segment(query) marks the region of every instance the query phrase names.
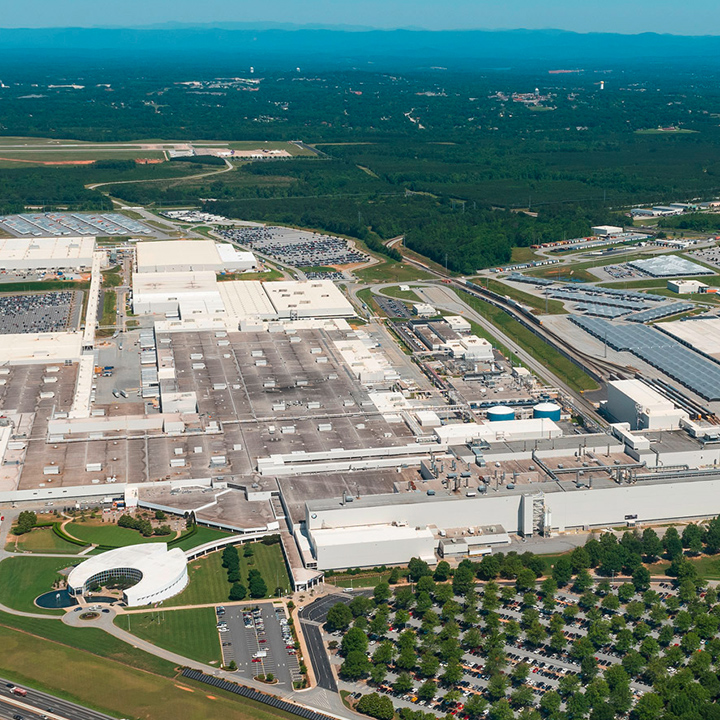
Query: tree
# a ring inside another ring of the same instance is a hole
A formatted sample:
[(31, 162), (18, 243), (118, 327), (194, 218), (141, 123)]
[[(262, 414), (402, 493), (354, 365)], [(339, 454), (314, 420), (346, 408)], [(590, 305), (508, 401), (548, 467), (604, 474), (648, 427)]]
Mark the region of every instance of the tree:
[(428, 702), (434, 698), (437, 691), (437, 685), (433, 680), (428, 680), (419, 687), (418, 692), (418, 698), (423, 701)]
[(350, 608), (345, 603), (339, 602), (333, 605), (329, 610), (327, 615), (326, 624), (327, 629), (331, 632), (344, 631), (350, 626), (353, 618), (353, 614)]
[(471, 650), (477, 649), (482, 646), (482, 636), (479, 629), (475, 627), (471, 627), (463, 636), (463, 642), (464, 646)]
[(664, 709), (664, 704), (662, 699), (657, 693), (649, 692), (641, 696), (632, 711), (631, 716), (631, 720), (656, 720), (661, 717)]
[(646, 528), (643, 532), (641, 542), (642, 552), (648, 562), (654, 562), (659, 558), (663, 551), (663, 545), (656, 532), (651, 528)]
[(591, 559), (586, 549), (582, 547), (577, 547), (570, 553), (570, 562), (574, 573), (576, 573), (584, 569), (591, 567)]
[(565, 556), (561, 556), (555, 563), (552, 572), (552, 578), (554, 579), (558, 586), (563, 587), (568, 584), (572, 576), (572, 566), (569, 558)]
[(490, 679), (488, 683), (487, 690), (489, 697), (493, 700), (498, 700), (505, 697), (505, 694), (507, 686), (507, 680), (505, 676), (498, 673), (495, 673)]
[(633, 584), (629, 583), (623, 583), (618, 589), (618, 598), (622, 603), (626, 603), (636, 594), (636, 590)]
[(13, 530), (15, 535), (21, 535), (29, 532), (37, 525), (37, 516), (35, 512), (27, 510), (21, 512), (18, 516), (17, 522)]
[(447, 665), (445, 671), (441, 677), (441, 680), (444, 685), (449, 687), (454, 686), (462, 680), (463, 674), (463, 668), (457, 660), (450, 660)]
[(347, 653), (345, 659), (340, 668), (340, 674), (343, 679), (354, 681), (368, 676), (372, 668), (371, 664), (364, 651), (354, 650)]
[(550, 638), (549, 644), (550, 648), (554, 653), (558, 654), (562, 653), (567, 643), (567, 640), (563, 632), (559, 631), (552, 634)]
[(393, 689), (397, 692), (403, 694), (407, 693), (412, 689), (413, 685), (413, 678), (406, 672), (402, 672), (397, 678), (393, 685)]
[(634, 570), (632, 577), (632, 582), (638, 592), (642, 592), (649, 588), (651, 580), (650, 573), (646, 567), (641, 565)]
[(252, 543), (247, 543), (244, 545), (243, 556), (246, 558), (250, 558), (254, 556), (254, 548)]
[(247, 591), (246, 587), (238, 582), (235, 582), (231, 587), (229, 594), (229, 601), (239, 601), (244, 600), (247, 594)]
[(487, 701), (480, 695), (476, 694), (472, 694), (467, 701), (464, 709), (467, 714), (472, 717), (478, 717), (484, 714), (484, 713), (487, 708)]
[(546, 717), (553, 718), (558, 717), (562, 702), (562, 699), (556, 691), (550, 690), (543, 694), (540, 700), (540, 708), (542, 712)]
[(677, 530), (674, 526), (670, 526), (666, 531), (663, 537), (663, 546), (667, 555), (670, 560), (673, 560), (681, 555), (682, 555), (682, 543)]
[(396, 660), (396, 666), (403, 670), (410, 670), (415, 666), (417, 657), (414, 648), (403, 648), (400, 652)]
[(370, 672), (370, 677), (372, 682), (376, 685), (382, 685), (387, 675), (388, 670), (386, 665), (380, 664), (374, 664)]
[(529, 676), (530, 672), (529, 666), (523, 662), (519, 662), (513, 669), (511, 673), (511, 677), (514, 684), (521, 685), (525, 683)]
[(573, 588), (576, 592), (583, 593), (593, 587), (593, 580), (587, 569), (581, 569), (578, 573), (573, 584)]
[(488, 713), (488, 720), (513, 720), (514, 714), (509, 702), (505, 699), (501, 699), (493, 704)]
[(448, 562), (442, 559), (437, 565), (433, 574), (433, 579), (437, 582), (445, 582), (450, 578), (451, 574), (451, 568)]
[(432, 572), (427, 562), (415, 557), (409, 561), (408, 565), (409, 577), (412, 582), (418, 582), (421, 577), (427, 576), (431, 576)]
[(457, 569), (453, 577), (452, 588), (456, 595), (464, 595), (473, 587), (475, 579), (474, 573), (471, 567), (461, 565)]
[(425, 652), (420, 659), (419, 670), (420, 675), (427, 678), (431, 678), (435, 676), (439, 668), (440, 663), (438, 658), (432, 652)]
[(395, 710), (392, 702), (389, 697), (375, 693), (371, 693), (360, 698), (356, 707), (358, 711), (371, 717), (381, 720), (392, 720), (395, 714)]
[(248, 574), (248, 586), (251, 597), (256, 598), (266, 597), (267, 593), (267, 587), (263, 578), (259, 571), (256, 569), (251, 569)]
[(603, 599), (601, 603), (601, 607), (605, 610), (609, 612), (614, 612), (618, 610), (620, 605), (620, 602), (617, 596), (613, 594), (607, 594)]
[(380, 582), (375, 587), (373, 593), (374, 599), (376, 603), (384, 603), (388, 601), (391, 596), (391, 592), (389, 583), (385, 582)]
[(528, 568), (523, 568), (518, 573), (515, 586), (517, 592), (523, 593), (535, 589), (536, 577), (534, 572)]
[(513, 706), (520, 708), (528, 707), (533, 704), (534, 699), (534, 695), (532, 691), (529, 687), (518, 687), (511, 695), (510, 699)]
[(356, 651), (366, 653), (368, 648), (369, 643), (368, 638), (365, 632), (357, 627), (353, 627), (346, 632), (342, 639), (340, 653), (344, 656), (348, 656), (350, 652)]

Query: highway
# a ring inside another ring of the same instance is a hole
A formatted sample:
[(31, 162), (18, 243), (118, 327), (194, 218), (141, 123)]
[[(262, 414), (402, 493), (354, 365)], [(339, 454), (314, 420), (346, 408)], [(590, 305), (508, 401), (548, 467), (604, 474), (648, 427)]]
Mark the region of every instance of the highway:
[(23, 697), (15, 695), (10, 686), (14, 684), (6, 679), (0, 677), (0, 716), (3, 720), (15, 718), (18, 714), (25, 720), (35, 720), (39, 718), (47, 718), (51, 720), (111, 720), (110, 716), (83, 707), (62, 699), (23, 686), (27, 691), (27, 695)]

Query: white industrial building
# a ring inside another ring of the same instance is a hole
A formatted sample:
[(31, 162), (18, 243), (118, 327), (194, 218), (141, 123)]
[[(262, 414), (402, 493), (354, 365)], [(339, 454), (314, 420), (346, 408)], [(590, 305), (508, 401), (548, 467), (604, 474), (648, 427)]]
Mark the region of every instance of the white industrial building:
[(464, 444), (479, 440), (489, 442), (546, 439), (559, 438), (563, 434), (561, 428), (553, 421), (547, 418), (532, 418), (530, 419), (506, 420), (484, 423), (466, 423), (448, 424), (434, 429), (434, 433), (440, 443), (444, 443), (449, 445)]
[(241, 272), (256, 269), (257, 263), (254, 255), (250, 252), (239, 251), (228, 243), (217, 243), (211, 240), (173, 240), (169, 241), (145, 241), (138, 243), (136, 251), (138, 273), (153, 273), (207, 271), (220, 272), (224, 271)]
[(421, 303), (413, 305), (413, 314), (419, 317), (434, 317), (437, 313), (436, 309), (431, 305), (426, 303)]
[(459, 334), (469, 333), (471, 330), (471, 323), (461, 316), (445, 316), (444, 320), (450, 327), (454, 331)]
[(708, 285), (696, 280), (668, 280), (666, 288), (678, 294), (688, 294), (703, 293), (708, 290)]
[(93, 254), (95, 247), (95, 237), (49, 237), (47, 238), (16, 238), (0, 239), (0, 269), (14, 271), (41, 270), (53, 270), (88, 269), (92, 266)]
[(629, 423), (631, 430), (671, 430), (679, 428), (682, 420), (690, 418), (686, 412), (675, 406), (672, 402), (640, 380), (636, 379), (610, 381), (607, 385), (608, 399), (605, 407), (609, 415), (616, 421)]
[(219, 320), (232, 330), (248, 323), (253, 324), (271, 321), (353, 317), (355, 313), (351, 305), (336, 286), (331, 281), (294, 281), (265, 283), (254, 281), (232, 281), (218, 282), (215, 271), (205, 270), (189, 272), (138, 272), (133, 274), (133, 309), (136, 314), (158, 314), (188, 322), (195, 321), (200, 325)]
[(136, 314), (159, 314), (173, 317), (190, 318), (196, 316), (210, 316), (225, 315), (225, 309), (217, 285), (216, 276), (213, 271), (189, 272), (133, 273), (133, 309)]
[(493, 362), (494, 357), (492, 345), (486, 339), (471, 335), (463, 337), (456, 341), (450, 341), (447, 345), (454, 357), (458, 357), (472, 361)]
[(592, 235), (601, 237), (605, 237), (622, 234), (624, 228), (617, 226), (600, 225), (602, 226), (595, 226), (591, 228)]
[(134, 581), (133, 585), (124, 591), (123, 598), (128, 607), (153, 604), (177, 595), (185, 588), (188, 582), (186, 553), (177, 548), (169, 550), (166, 543), (145, 543), (120, 548), (106, 552), (86, 560), (72, 570), (68, 576), (68, 592), (74, 596), (83, 596), (91, 592), (95, 586), (102, 586), (111, 581)]

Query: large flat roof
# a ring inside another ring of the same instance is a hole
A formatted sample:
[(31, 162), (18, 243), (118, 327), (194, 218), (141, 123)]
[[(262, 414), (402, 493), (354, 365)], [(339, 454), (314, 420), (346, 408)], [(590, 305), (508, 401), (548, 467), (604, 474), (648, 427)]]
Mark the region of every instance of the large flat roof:
[(228, 315), (239, 320), (251, 317), (257, 317), (261, 319), (274, 319), (277, 313), (264, 288), (263, 283), (255, 281), (226, 281), (218, 283), (218, 289)]
[(355, 315), (353, 307), (337, 287), (330, 281), (286, 281), (265, 283), (263, 287), (280, 317), (289, 317), (296, 313), (298, 317), (329, 316), (351, 317)]
[(215, 271), (197, 271), (195, 272), (169, 272), (133, 273), (133, 290), (136, 295), (140, 294), (175, 295), (186, 293), (218, 293)]
[(16, 263), (25, 261), (35, 263), (43, 261), (60, 266), (74, 265), (80, 260), (85, 261), (92, 260), (92, 255), (95, 245), (95, 237), (76, 237), (16, 238), (0, 239), (0, 268), (4, 263), (11, 262)]

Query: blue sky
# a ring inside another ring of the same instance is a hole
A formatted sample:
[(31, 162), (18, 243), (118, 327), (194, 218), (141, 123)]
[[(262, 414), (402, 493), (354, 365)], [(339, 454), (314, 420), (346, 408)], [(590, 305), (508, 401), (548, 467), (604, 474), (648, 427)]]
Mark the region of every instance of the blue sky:
[(718, 34), (720, 30), (720, 3), (716, 0), (602, 0), (444, 0), (122, 0), (108, 3), (97, 0), (3, 0), (0, 27), (115, 26), (138, 26), (167, 22), (198, 23), (221, 22), (277, 22), (307, 24), (345, 24), (388, 28), (413, 26), (433, 29), (558, 28), (583, 32), (607, 32), (638, 33), (647, 31), (680, 34)]

